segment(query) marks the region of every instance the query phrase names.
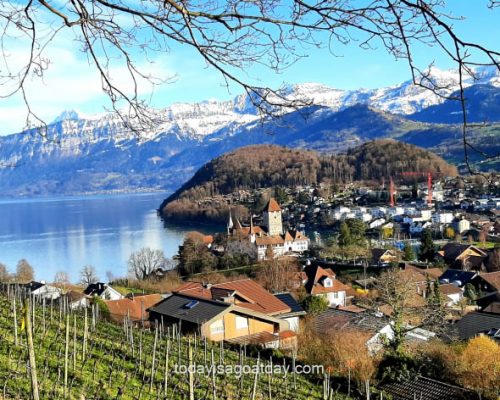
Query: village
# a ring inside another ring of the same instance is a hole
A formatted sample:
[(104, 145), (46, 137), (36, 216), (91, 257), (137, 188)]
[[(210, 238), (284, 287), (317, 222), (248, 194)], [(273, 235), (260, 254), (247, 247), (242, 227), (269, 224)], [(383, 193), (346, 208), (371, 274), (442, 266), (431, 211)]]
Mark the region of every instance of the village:
[[(42, 281), (18, 282), (14, 277), (2, 284), (3, 292), (16, 292), (43, 305), (59, 303), (69, 310), (81, 310), (98, 304), (106, 318), (120, 325), (146, 329), (161, 325), (175, 328), (184, 335), (196, 335), (212, 342), (223, 342), (229, 346), (249, 346), (286, 355), (298, 355), (304, 362), (319, 363), (345, 377), (345, 370), (335, 363), (349, 361), (354, 366), (349, 371), (360, 382), (359, 393), (370, 393), (365, 382), (378, 381), (380, 390), (396, 399), (424, 398), (429, 399), (473, 398), (471, 392), (492, 399), (499, 395), (499, 371), (479, 380), (447, 365), (440, 371), (413, 370), (401, 359), (425, 355), (431, 364), (448, 352), (458, 352), (457, 361), (464, 355), (458, 350), (450, 350), (457, 344), (467, 346), (479, 338), (496, 343), (496, 358), (500, 341), (500, 224), (497, 218), (500, 206), (497, 187), (478, 190), (477, 185), (450, 180), (432, 183), (430, 176), (426, 184), (396, 187), (391, 178), (386, 205), (381, 204), (382, 190), (358, 187), (341, 196), (322, 196), (324, 188), (298, 188), (280, 191), (284, 206), (271, 196), (260, 213), (251, 213), (248, 222), (229, 212), (226, 231), (218, 235), (191, 234), (180, 249), (176, 269), (155, 268), (142, 275), (143, 281), (158, 282), (171, 280), (168, 291), (154, 291), (154, 284), (143, 290), (128, 288), (123, 283), (91, 281), (80, 290), (73, 285), (52, 284)], [(224, 269), (212, 260), (240, 256), (250, 264)], [(390, 379), (380, 371), (389, 361), (406, 371), (395, 371)], [(327, 243), (314, 233), (310, 238), (306, 233), (320, 228), (333, 231)], [(240, 193), (232, 195), (247, 200), (256, 193)], [(370, 363), (370, 372), (361, 371), (363, 363)], [(348, 342), (362, 344), (355, 351)], [(484, 357), (476, 343), (476, 357)], [(203, 260), (211, 260), (208, 268)]]

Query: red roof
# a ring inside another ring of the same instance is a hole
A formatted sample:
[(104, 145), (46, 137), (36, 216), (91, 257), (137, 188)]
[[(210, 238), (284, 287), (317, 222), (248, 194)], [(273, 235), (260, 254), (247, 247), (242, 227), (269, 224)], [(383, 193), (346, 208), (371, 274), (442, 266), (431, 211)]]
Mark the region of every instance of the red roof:
[(110, 313), (111, 317), (115, 319), (122, 319), (128, 315), (132, 321), (140, 321), (141, 319), (146, 320), (148, 317), (147, 309), (155, 305), (164, 299), (160, 294), (150, 294), (152, 295), (135, 296), (133, 299), (127, 298), (116, 300), (111, 300), (105, 301)]
[(270, 198), (270, 199), (266, 207), (266, 211), (269, 212), (280, 212), (281, 210), (281, 208), (277, 202), (274, 198)]
[[(311, 265), (306, 267), (305, 271), (304, 271), (307, 276), (307, 282), (305, 286), (307, 292), (311, 294), (318, 294), (334, 292), (345, 291), (349, 290), (350, 287), (337, 280), (334, 272), (329, 268), (325, 269), (317, 265)], [(329, 278), (332, 280), (332, 287), (325, 287), (323, 284), (324, 279)]]
[(496, 272), (484, 273), (479, 276), (484, 280), (491, 286), (497, 290), (500, 291), (500, 270)]
[(241, 301), (235, 304), (241, 307), (271, 315), (284, 313), (292, 311), (289, 307), (257, 283), (251, 279), (243, 279), (234, 281), (210, 285), (204, 285), (198, 282), (189, 282), (177, 289), (175, 292), (190, 296), (208, 299), (219, 299), (220, 294), (224, 290), (234, 292), (233, 296)]

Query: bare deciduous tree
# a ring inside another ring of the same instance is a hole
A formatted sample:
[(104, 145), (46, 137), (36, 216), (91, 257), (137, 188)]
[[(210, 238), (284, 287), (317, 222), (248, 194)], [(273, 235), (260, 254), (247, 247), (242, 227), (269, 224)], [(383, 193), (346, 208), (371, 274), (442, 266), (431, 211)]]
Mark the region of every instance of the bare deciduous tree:
[[(183, 0), (112, 1), (100, 0), (61, 2), (49, 0), (31, 0), (25, 3), (10, 0), (3, 2), (0, 17), (3, 27), (1, 36), (4, 68), (0, 78), (9, 90), (4, 97), (20, 94), (28, 109), (27, 125), (43, 127), (39, 130), (44, 135), (43, 123), (30, 106), (26, 87), (33, 78), (42, 78), (50, 63), (45, 51), (52, 40), (61, 36), (77, 43), (101, 78), (102, 87), (125, 124), (130, 127), (137, 121), (156, 124), (158, 116), (150, 114), (137, 91), (142, 79), (158, 85), (163, 82), (138, 67), (138, 57), (142, 60), (151, 54), (168, 52), (176, 44), (192, 49), (207, 65), (220, 73), (228, 85), (239, 84), (249, 95), (250, 101), (265, 115), (279, 115), (278, 106), (297, 107), (309, 103), (309, 99), (290, 99), (281, 91), (253, 85), (243, 73), (252, 65), (263, 65), (279, 73), (309, 53), (308, 48), (321, 47), (335, 55), (341, 46), (352, 45), (365, 49), (382, 48), (397, 59), (406, 60), (414, 83), (444, 97), (447, 92), (430, 74), (431, 62), (421, 66), (414, 54), (417, 47), (427, 46), (456, 64), (459, 74), (459, 95), (455, 98), (462, 103), (463, 123), (462, 138), (467, 165), (470, 151), (477, 152), (486, 157), (499, 156), (476, 148), (468, 140), (469, 131), (464, 94), (465, 78), (475, 75), (474, 68), (480, 65), (489, 65), (500, 69), (500, 52), (467, 40), (459, 34), (460, 16), (449, 15), (445, 0), (376, 0), (354, 1), (295, 0), (289, 1), (247, 0), (190, 2)], [(113, 68), (118, 64), (126, 67), (133, 89), (127, 90), (113, 80)], [(22, 40), (30, 42), (24, 60), (19, 57), (6, 57)], [(500, 3), (496, 0), (490, 0), (491, 13)]]
[(5, 264), (1, 263), (0, 264), (0, 282), (6, 282), (10, 280), (10, 275), (7, 268)]
[[(376, 298), (374, 302), (375, 307), (390, 307), (390, 317), (393, 322), (392, 328), (395, 336), (389, 341), (390, 348), (398, 353), (408, 334), (417, 328), (428, 329), (436, 333), (444, 333), (446, 313), (444, 309), (444, 301), (437, 282), (433, 284), (429, 281), (426, 288), (420, 287), (420, 283), (416, 281), (413, 273), (409, 270), (400, 270), (396, 268), (392, 268), (381, 274), (375, 286)], [(425, 297), (422, 295), (425, 290)]]
[(54, 283), (64, 288), (70, 283), (70, 278), (68, 273), (64, 271), (57, 271), (54, 277)]
[(84, 266), (80, 272), (80, 282), (84, 285), (89, 285), (93, 283), (96, 283), (98, 280), (96, 272), (95, 267), (89, 265), (85, 266)]
[(26, 283), (31, 281), (34, 280), (35, 276), (33, 268), (28, 262), (26, 259), (22, 259), (17, 263), (16, 270), (16, 280), (20, 283)]
[(165, 269), (166, 260), (163, 251), (159, 250), (154, 250), (146, 247), (136, 252), (132, 253), (128, 261), (129, 273), (135, 276), (138, 280), (142, 280), (147, 279), (156, 269)]

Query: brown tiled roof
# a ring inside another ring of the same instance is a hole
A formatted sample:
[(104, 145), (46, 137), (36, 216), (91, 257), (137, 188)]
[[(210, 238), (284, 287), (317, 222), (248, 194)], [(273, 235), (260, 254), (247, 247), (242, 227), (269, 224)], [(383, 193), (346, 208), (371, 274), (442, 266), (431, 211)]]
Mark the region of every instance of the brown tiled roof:
[(269, 245), (284, 244), (284, 241), (282, 237), (278, 235), (274, 236), (270, 236), (256, 237), (256, 239), (255, 243), (258, 245)]
[[(345, 291), (349, 290), (350, 287), (337, 280), (335, 277), (335, 273), (330, 269), (324, 269), (317, 265), (311, 265), (306, 267), (304, 271), (307, 277), (307, 281), (305, 287), (307, 292), (311, 294), (318, 294), (334, 292)], [(332, 279), (333, 283), (332, 287), (324, 287), (320, 282), (327, 277)]]
[(214, 239), (215, 238), (211, 235), (204, 235), (203, 238), (203, 243), (206, 245), (213, 243)]
[(437, 280), (443, 274), (443, 270), (439, 268), (435, 267), (433, 268), (421, 268), (417, 266), (410, 264), (405, 264), (405, 269), (410, 269), (418, 272), (431, 280)]
[(336, 307), (340, 310), (345, 311), (356, 313), (366, 312), (367, 310), (363, 308), (359, 307), (355, 305), (351, 305), (347, 306), (340, 306)]
[(410, 266), (406, 266), (404, 270), (401, 272), (404, 277), (410, 281), (416, 283), (426, 282), (428, 277), (422, 272), (424, 271), (417, 268)]
[(188, 296), (199, 297), (207, 299), (213, 299), (213, 290), (225, 289), (234, 291), (248, 301), (242, 301), (238, 306), (261, 312), (270, 315), (285, 313), (292, 311), (289, 307), (270, 293), (257, 283), (251, 279), (240, 280), (216, 284), (208, 287), (196, 282), (189, 282), (177, 289), (175, 293), (181, 293)]
[(344, 284), (338, 280), (334, 278), (332, 287), (325, 287), (319, 283), (313, 286), (311, 292), (311, 294), (317, 294), (328, 293), (333, 292), (348, 291), (350, 287)]
[(445, 295), (450, 295), (455, 294), (462, 293), (462, 290), (458, 287), (450, 283), (451, 284), (441, 284), (440, 287), (441, 292)]
[(480, 275), (481, 278), (486, 281), (489, 285), (493, 287), (498, 291), (500, 291), (500, 271), (496, 271), (498, 272), (485, 273)]
[(277, 212), (281, 211), (281, 208), (277, 202), (274, 198), (270, 198), (270, 199), (265, 209), (269, 212)]
[(66, 296), (70, 302), (73, 302), (81, 300), (82, 298), (86, 298), (90, 297), (84, 294), (84, 293), (71, 290), (66, 293)]
[(132, 321), (140, 321), (142, 317), (145, 321), (148, 317), (147, 309), (159, 303), (164, 298), (159, 294), (152, 294), (150, 295), (137, 296), (132, 299), (127, 298), (116, 300), (111, 300), (105, 301), (110, 313), (111, 317), (115, 319), (121, 319), (129, 315)]
[(241, 230), (242, 233), (248, 235), (251, 233), (253, 233), (257, 235), (262, 234), (266, 234), (266, 230), (264, 229), (260, 226), (254, 226), (252, 227), (242, 227)]

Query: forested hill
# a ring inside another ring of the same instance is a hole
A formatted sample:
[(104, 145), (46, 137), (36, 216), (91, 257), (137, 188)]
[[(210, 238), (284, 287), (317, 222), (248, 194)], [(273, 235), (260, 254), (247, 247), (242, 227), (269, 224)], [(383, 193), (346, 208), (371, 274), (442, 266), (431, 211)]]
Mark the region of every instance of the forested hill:
[(440, 157), (429, 151), (416, 146), (393, 140), (387, 139), (368, 142), (350, 150), (344, 155), (340, 155), (331, 157), (344, 171), (348, 165), (350, 176), (346, 177), (355, 180), (371, 180), (375, 179), (379, 180), (384, 177), (388, 178), (395, 175), (399, 176), (404, 172), (430, 172), (435, 176), (456, 176), (458, 172), (456, 167), (448, 163)]
[(289, 148), (273, 145), (260, 145), (244, 147), (216, 158), (198, 170), (195, 175), (161, 205), (162, 210), (170, 203), (176, 200), (193, 201), (220, 194), (227, 194), (240, 189), (252, 189), (277, 186), (313, 185), (324, 181), (339, 182), (349, 182), (359, 180), (377, 180), (400, 174), (404, 171), (431, 172), (436, 175), (456, 176), (458, 170), (433, 153), (412, 145), (392, 140), (378, 140), (363, 144), (341, 155), (322, 155), (316, 152)]

